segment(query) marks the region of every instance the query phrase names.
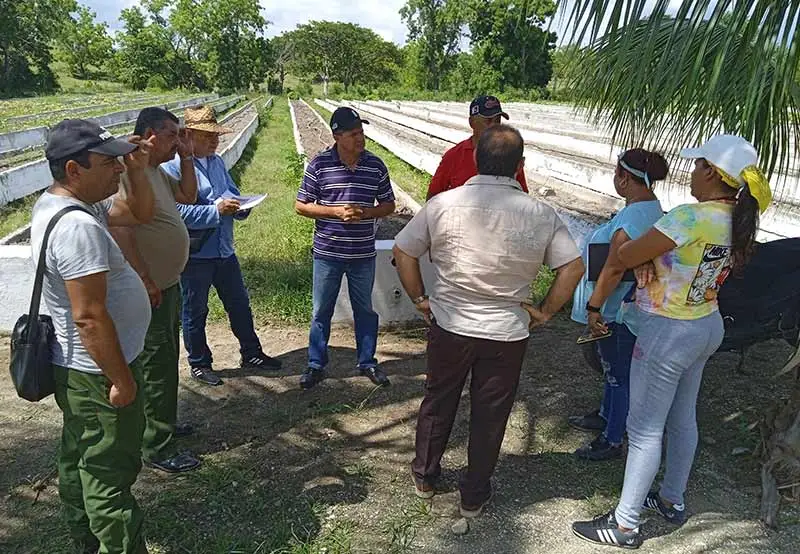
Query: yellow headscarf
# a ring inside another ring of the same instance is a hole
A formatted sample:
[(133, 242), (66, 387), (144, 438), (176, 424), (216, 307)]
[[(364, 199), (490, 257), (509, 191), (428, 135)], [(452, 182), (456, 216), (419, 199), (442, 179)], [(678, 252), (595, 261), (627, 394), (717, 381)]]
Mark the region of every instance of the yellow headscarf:
[(708, 162), (717, 172), (725, 183), (729, 186), (737, 190), (741, 189), (743, 186), (747, 186), (751, 195), (755, 198), (762, 214), (766, 211), (773, 198), (769, 183), (766, 177), (760, 169), (754, 165), (747, 166), (741, 172), (740, 177), (743, 183), (712, 163)]

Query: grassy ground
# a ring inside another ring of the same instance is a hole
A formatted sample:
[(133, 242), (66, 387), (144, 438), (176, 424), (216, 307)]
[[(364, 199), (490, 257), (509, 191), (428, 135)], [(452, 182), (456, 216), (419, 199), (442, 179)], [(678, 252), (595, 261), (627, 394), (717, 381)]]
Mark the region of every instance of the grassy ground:
[[(469, 405), (466, 394), (454, 426), (437, 495), (429, 503), (418, 500), (411, 491), (408, 464), (413, 456), (416, 419), (425, 375), (424, 332), (382, 332), (377, 357), (392, 379), (391, 388), (374, 390), (369, 381), (353, 373), (352, 330), (333, 330), (329, 380), (310, 392), (299, 391), (296, 381), (305, 361), (306, 328), (272, 327), (258, 331), (265, 348), (284, 362), (284, 371), (268, 375), (237, 369), (222, 369), (225, 386), (211, 388), (192, 382), (182, 366), (179, 417), (195, 424), (196, 434), (178, 443), (203, 457), (202, 469), (182, 476), (166, 476), (145, 468), (133, 490), (145, 512), (150, 554), (416, 554), (598, 554), (601, 550), (576, 540), (569, 531), (569, 522), (608, 510), (618, 497), (624, 468), (623, 460), (593, 464), (577, 461), (570, 452), (592, 436), (569, 429), (565, 416), (587, 411), (598, 403), (599, 378), (585, 368), (574, 342), (579, 329), (564, 318), (558, 318), (532, 336), (495, 478), (496, 499), (465, 538), (449, 533), (456, 516), (458, 471), (466, 463)], [(768, 405), (786, 393), (787, 382), (769, 377), (788, 349), (779, 342), (755, 347), (746, 366), (754, 376), (731, 373), (737, 359), (726, 355), (715, 358), (708, 367), (698, 412), (701, 443), (687, 498), (691, 520), (678, 530), (651, 516), (645, 525), (643, 554), (713, 554), (796, 553), (800, 534), (800, 511), (791, 505), (783, 506), (779, 532), (767, 532), (758, 525), (758, 458), (750, 453), (760, 440), (752, 425)], [(8, 379), (0, 381), (0, 548), (4, 554), (70, 554), (64, 525), (59, 517), (54, 462), (61, 417), (52, 399), (34, 405), (15, 398)], [(218, 368), (235, 368), (239, 347), (225, 324), (208, 328)], [(0, 365), (8, 363), (7, 345), (1, 345)]]
[[(312, 221), (294, 213), (294, 202), (302, 175), (302, 162), (296, 154), (287, 102), (284, 97), (276, 97), (273, 108), (262, 120), (261, 126), (231, 174), (244, 193), (269, 193), (269, 199), (252, 213), (246, 221), (236, 223), (236, 250), (246, 276), (246, 281), (252, 297), (252, 306), (256, 320), (262, 324), (273, 323), (305, 324), (310, 319), (311, 257)], [(212, 317), (225, 318), (225, 313), (216, 297), (212, 303)]]
[(39, 194), (33, 194), (0, 207), (0, 238), (29, 223), (33, 206), (38, 198)]

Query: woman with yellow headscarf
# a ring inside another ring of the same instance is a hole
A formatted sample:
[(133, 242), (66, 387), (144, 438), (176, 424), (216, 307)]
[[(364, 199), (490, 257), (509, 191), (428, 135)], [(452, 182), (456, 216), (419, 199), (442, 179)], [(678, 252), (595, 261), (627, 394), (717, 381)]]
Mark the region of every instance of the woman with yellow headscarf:
[[(724, 328), (717, 302), (717, 293), (729, 273), (739, 274), (753, 255), (760, 214), (766, 210), (772, 198), (768, 182), (758, 167), (758, 156), (754, 147), (742, 137), (718, 134), (700, 147), (682, 150), (681, 157), (696, 160), (691, 176), (691, 193), (699, 202), (677, 207), (664, 216), (642, 237), (624, 244), (618, 251), (618, 259), (626, 268), (649, 267), (653, 278), (639, 284), (634, 304), (625, 305), (621, 319), (637, 336), (631, 367), (629, 416), (627, 422), (629, 448), (621, 500), (616, 509), (593, 520), (573, 523), (573, 531), (578, 537), (599, 544), (636, 548), (643, 542), (639, 532), (640, 514), (643, 509), (653, 510), (677, 526), (687, 521), (684, 496), (697, 445), (696, 403), (705, 364), (722, 343)], [(662, 439), (667, 436), (665, 477), (658, 491), (650, 490), (661, 463)]]

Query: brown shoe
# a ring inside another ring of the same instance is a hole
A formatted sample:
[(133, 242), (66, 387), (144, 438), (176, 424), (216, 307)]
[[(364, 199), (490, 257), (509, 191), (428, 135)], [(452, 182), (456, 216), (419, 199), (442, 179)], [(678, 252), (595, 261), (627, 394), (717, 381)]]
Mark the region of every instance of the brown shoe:
[(428, 499), (432, 498), (435, 494), (435, 490), (433, 486), (419, 479), (412, 472), (412, 477), (414, 485), (414, 489), (415, 495), (419, 498), (424, 499)]

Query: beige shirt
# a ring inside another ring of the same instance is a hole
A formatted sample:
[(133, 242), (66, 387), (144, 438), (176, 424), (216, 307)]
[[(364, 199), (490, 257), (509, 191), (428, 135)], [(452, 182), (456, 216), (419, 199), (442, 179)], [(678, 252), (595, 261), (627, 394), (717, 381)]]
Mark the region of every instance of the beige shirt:
[[(148, 269), (150, 276), (162, 291), (178, 283), (180, 275), (186, 264), (189, 254), (189, 238), (187, 229), (176, 206), (175, 193), (178, 189), (179, 183), (159, 168), (148, 167), (145, 171), (154, 193), (155, 211), (153, 220), (149, 223), (134, 227), (135, 236), (139, 252)], [(127, 174), (123, 174), (121, 179), (120, 194), (124, 198), (130, 186)]]
[(466, 182), (463, 187), (444, 192), (431, 199), (396, 237), (396, 245), (407, 254), (419, 258), (429, 250), (435, 273), (433, 287), (428, 286), (432, 313), (441, 328), (460, 335), (509, 342), (525, 339), (528, 335), (529, 316), (519, 303), (530, 298), (530, 287), (543, 263), (556, 269), (580, 257), (577, 246), (553, 208), (532, 198), (522, 191), (517, 181), (509, 178), (479, 175)]

